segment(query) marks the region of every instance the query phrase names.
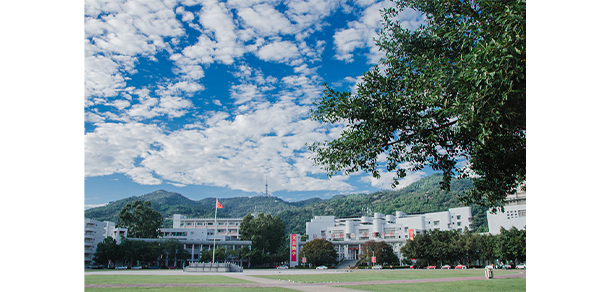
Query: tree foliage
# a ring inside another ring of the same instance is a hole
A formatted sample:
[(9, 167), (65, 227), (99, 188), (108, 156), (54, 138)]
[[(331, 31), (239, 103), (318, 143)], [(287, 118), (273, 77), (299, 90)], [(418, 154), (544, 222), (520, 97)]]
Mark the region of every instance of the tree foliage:
[(160, 235), (160, 231), (163, 221), (162, 215), (158, 212), (152, 209), (150, 201), (141, 201), (137, 200), (132, 203), (127, 203), (120, 212), (118, 218), (118, 222), (117, 226), (128, 228), (128, 237), (141, 238), (156, 238)]
[(314, 239), (304, 244), (300, 254), (307, 259), (307, 263), (311, 264), (315, 266), (323, 265), (334, 266), (336, 263), (337, 253), (333, 246), (331, 242), (325, 239)]
[(252, 241), (252, 250), (257, 250), (264, 254), (274, 254), (278, 252), (281, 246), (285, 244), (285, 225), (279, 217), (268, 214), (259, 213), (256, 218), (249, 213), (244, 217), (239, 230), (241, 240), (248, 240)]
[[(322, 166), (330, 176), (342, 171), (348, 174), (364, 170), (379, 178), (382, 156), (387, 170), (395, 173), (394, 187), (407, 172), (420, 170), (427, 166), (443, 173), (442, 190), (450, 190), (450, 179), (456, 175), (473, 178), (474, 188), (460, 199), (467, 204), (475, 203), (487, 207), (503, 206), (507, 194), (514, 193), (519, 185), (525, 182), (525, 133), (526, 129), (525, 102), (525, 1), (492, 1), (484, 0), (464, 1), (396, 0), (396, 7), (383, 10), (384, 24), (377, 41), (378, 48), (386, 54), (380, 64), (364, 74), (355, 93), (337, 91), (327, 86), (324, 96), (315, 103), (310, 116), (313, 120), (346, 125), (338, 139), (310, 144), (309, 148), (315, 153), (314, 162)], [(402, 26), (397, 16), (406, 8), (413, 8), (425, 16), (424, 23), (414, 31)], [(468, 164), (462, 167), (458, 162), (466, 160)]]
[(505, 263), (510, 261), (515, 262), (524, 262), (526, 257), (526, 229), (520, 230), (514, 227), (509, 229), (501, 228), (500, 233), (497, 237), (495, 248), (495, 252), (498, 257)]
[(372, 257), (375, 256), (377, 264), (386, 265), (395, 265), (399, 264), (399, 260), (393, 251), (393, 247), (384, 241), (375, 242), (374, 240), (370, 240), (365, 242), (362, 246), (361, 252), (359, 256), (362, 263), (372, 263)]
[(99, 264), (106, 265), (110, 262), (114, 262), (122, 257), (119, 251), (118, 246), (115, 240), (111, 237), (106, 237), (103, 241), (98, 243), (96, 250), (94, 254), (93, 261)]
[(417, 259), (418, 264), (428, 264), (432, 265), (455, 264), (460, 263), (470, 266), (474, 264), (477, 260), (490, 263), (497, 259), (505, 263), (511, 261), (514, 263), (526, 261), (525, 250), (525, 230), (519, 230), (513, 227), (509, 230), (502, 229), (500, 235), (480, 234), (468, 231), (439, 231), (441, 230), (424, 231), (413, 238), (413, 240), (407, 240), (405, 245), (400, 249), (401, 253), (404, 257)]

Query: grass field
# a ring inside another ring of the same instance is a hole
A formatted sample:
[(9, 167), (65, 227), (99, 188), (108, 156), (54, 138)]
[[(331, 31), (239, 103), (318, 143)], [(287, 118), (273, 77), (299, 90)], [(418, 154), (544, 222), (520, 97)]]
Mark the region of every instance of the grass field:
[(295, 290), (282, 288), (278, 287), (250, 287), (246, 288), (240, 287), (129, 287), (127, 288), (85, 288), (85, 292), (100, 292), (104, 291), (121, 292), (190, 292), (256, 292), (295, 292)]
[(442, 292), (446, 291), (457, 292), (485, 291), (506, 292), (526, 291), (526, 278), (512, 278), (510, 279), (473, 280), (460, 281), (444, 282), (418, 283), (402, 284), (365, 285), (360, 285), (338, 286), (341, 287), (359, 290), (377, 292), (394, 292), (415, 291), (438, 292)]
[[(380, 292), (417, 291), (448, 291), (452, 292), (491, 291), (509, 292), (526, 290), (526, 278), (517, 278), (482, 280), (468, 280), (444, 282), (415, 283), (401, 284), (381, 284), (367, 285), (356, 283), (364, 281), (382, 281), (472, 277), (484, 277), (484, 270), (385, 270), (379, 271), (363, 270), (349, 273), (339, 271), (326, 273), (303, 275), (264, 275), (252, 276), (269, 279), (288, 280), (299, 283), (309, 283), (350, 282), (355, 285), (345, 285), (337, 286), (356, 290)], [(85, 285), (169, 285), (169, 287), (86, 287), (84, 291), (93, 292), (109, 291), (116, 292), (219, 292), (280, 292), (297, 291), (279, 287), (205, 287), (205, 284), (246, 284), (251, 282), (230, 277), (215, 275), (85, 275)], [(518, 273), (517, 271), (510, 271), (496, 270), (493, 276)], [(186, 287), (170, 286), (174, 284), (204, 284), (197, 287)], [(320, 291), (324, 291), (324, 287), (320, 286)]]
[[(309, 275), (260, 275), (255, 277), (271, 279), (288, 280), (299, 283), (318, 283), (341, 282), (353, 282), (376, 281), (425, 279), (464, 277), (480, 277), (484, 276), (484, 270), (474, 270), (406, 270), (358, 271), (349, 273), (338, 271), (335, 273), (329, 273)], [(514, 271), (495, 270), (493, 275), (501, 275), (519, 273)]]
[(147, 275), (85, 275), (85, 285), (91, 285), (95, 284), (99, 285), (104, 284), (228, 284), (251, 283), (250, 281), (242, 280), (229, 277), (214, 275), (187, 276), (183, 275), (169, 276)]

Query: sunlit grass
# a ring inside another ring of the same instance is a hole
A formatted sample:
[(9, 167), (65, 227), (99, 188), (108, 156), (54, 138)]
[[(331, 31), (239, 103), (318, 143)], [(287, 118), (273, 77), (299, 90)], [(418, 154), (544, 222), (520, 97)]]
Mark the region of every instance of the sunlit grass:
[[(427, 279), (465, 277), (481, 277), (485, 275), (483, 270), (477, 270), (471, 269), (469, 270), (408, 270), (356, 271), (349, 273), (338, 270), (334, 273), (325, 273), (301, 275), (256, 275), (255, 277), (288, 281), (300, 283), (319, 283), (342, 282), (386, 281), (391, 280), (404, 280)], [(515, 271), (510, 271), (496, 270), (493, 275), (501, 275), (519, 273)]]
[(359, 290), (377, 292), (392, 292), (415, 291), (438, 292), (448, 291), (455, 292), (488, 291), (503, 292), (526, 291), (526, 278), (510, 278), (508, 279), (470, 280), (461, 281), (441, 282), (418, 283), (400, 284), (363, 285), (354, 285), (338, 286), (341, 287)]
[(254, 283), (249, 281), (224, 276), (214, 275), (137, 275), (85, 275), (85, 285), (90, 285), (94, 284), (98, 285), (109, 284), (227, 284)]
[(129, 287), (127, 288), (85, 288), (85, 292), (100, 292), (104, 291), (121, 292), (294, 292), (295, 290), (277, 287)]

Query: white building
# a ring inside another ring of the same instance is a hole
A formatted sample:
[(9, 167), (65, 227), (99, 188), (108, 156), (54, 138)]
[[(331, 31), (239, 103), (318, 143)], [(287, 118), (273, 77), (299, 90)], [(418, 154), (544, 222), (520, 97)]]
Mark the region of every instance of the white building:
[(508, 230), (514, 226), (518, 229), (522, 229), (526, 227), (526, 192), (520, 191), (515, 194), (507, 196), (508, 204), (504, 206), (504, 212), (498, 210), (494, 215), (489, 209), (487, 212), (487, 216), (489, 233), (493, 235), (499, 234), (502, 227)]
[(85, 219), (85, 266), (90, 265), (98, 243), (108, 236), (114, 238), (118, 245), (125, 238), (132, 240), (155, 241), (166, 239), (176, 239), (184, 245), (184, 249), (188, 251), (190, 255), (188, 262), (198, 262), (201, 252), (213, 248), (215, 242), (216, 248), (224, 247), (228, 249), (239, 249), (245, 246), (251, 246), (251, 241), (240, 241), (239, 228), (243, 218), (220, 218), (216, 219), (216, 225), (214, 218), (186, 218), (186, 216), (177, 213), (173, 217), (173, 228), (161, 228), (159, 238), (148, 239), (132, 238), (126, 237), (127, 233), (127, 228), (117, 228), (113, 222), (102, 222), (89, 219)]
[(112, 232), (114, 228), (114, 223), (106, 221), (105, 222), (93, 220), (85, 217), (84, 226), (84, 260), (85, 266), (90, 266), (93, 262), (93, 256), (96, 250), (98, 243), (102, 242), (106, 237), (111, 236)]
[(469, 228), (472, 222), (472, 215), (470, 207), (462, 207), (460, 208), (452, 208), (447, 211), (421, 214), (409, 214), (399, 211), (394, 215), (386, 215), (376, 212), (373, 217), (365, 216), (338, 218), (334, 216), (316, 216), (310, 222), (306, 223), (306, 233), (309, 241), (318, 238), (324, 238), (331, 241), (338, 253), (339, 259), (353, 260), (358, 259), (362, 245), (368, 240), (384, 241), (392, 246), (396, 255), (400, 258), (400, 248), (404, 245), (407, 238), (412, 238), (424, 230), (455, 230)]

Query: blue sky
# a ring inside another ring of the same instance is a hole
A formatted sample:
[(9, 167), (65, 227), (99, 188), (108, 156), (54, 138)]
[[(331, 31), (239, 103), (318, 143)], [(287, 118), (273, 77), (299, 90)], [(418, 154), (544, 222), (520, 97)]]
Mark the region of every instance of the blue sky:
[[(85, 0), (85, 119), (85, 208), (134, 195), (141, 195), (160, 189), (177, 192), (196, 200), (212, 196), (223, 197), (263, 195), (267, 179), (270, 194), (290, 201), (301, 200), (316, 196), (324, 198), (339, 194), (367, 192), (390, 188), (392, 174), (383, 172), (380, 181), (365, 172), (346, 177), (340, 174), (328, 180), (323, 170), (312, 164), (305, 144), (337, 137), (343, 125), (328, 126), (307, 119), (312, 102), (322, 94), (322, 84), (327, 83), (338, 89), (353, 90), (361, 75), (382, 58), (373, 40), (381, 26), (380, 9), (392, 5), (390, 1), (291, 1), (158, 1), (107, 1)], [(421, 24), (423, 17), (414, 11), (407, 11), (399, 16), (406, 27), (415, 28)], [(403, 179), (399, 187), (403, 187), (425, 176), (426, 172), (415, 172)]]

